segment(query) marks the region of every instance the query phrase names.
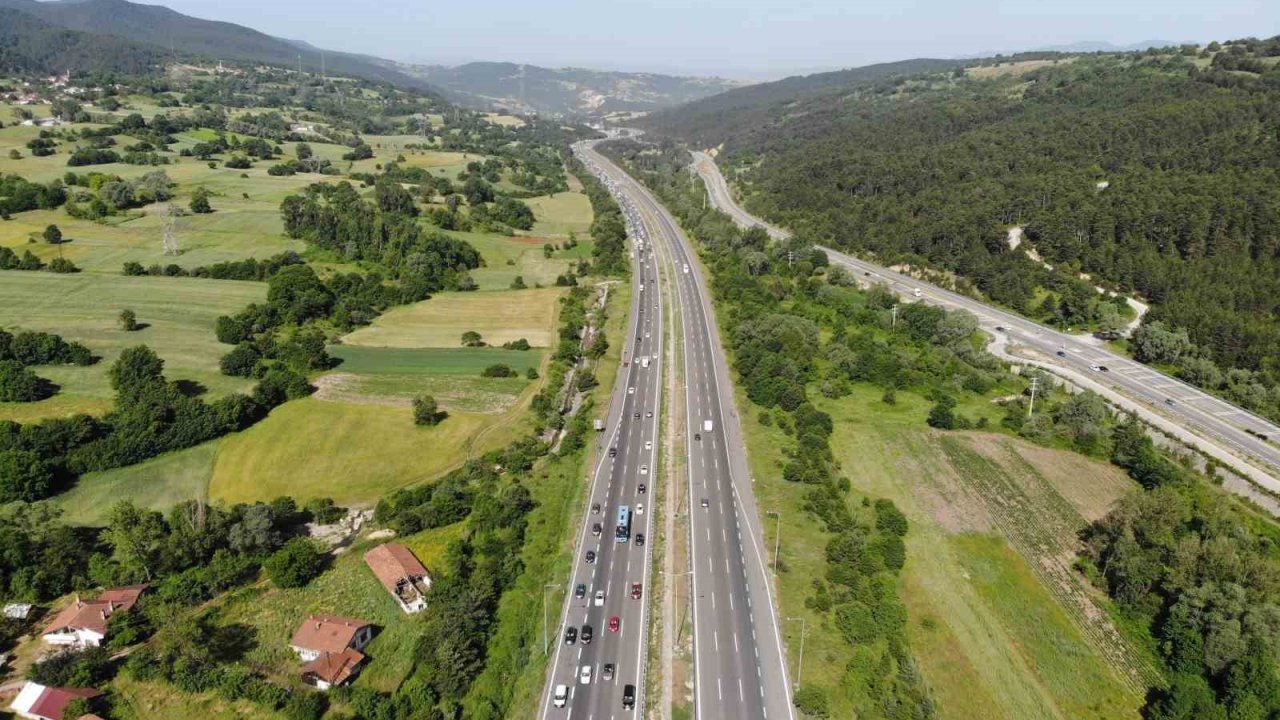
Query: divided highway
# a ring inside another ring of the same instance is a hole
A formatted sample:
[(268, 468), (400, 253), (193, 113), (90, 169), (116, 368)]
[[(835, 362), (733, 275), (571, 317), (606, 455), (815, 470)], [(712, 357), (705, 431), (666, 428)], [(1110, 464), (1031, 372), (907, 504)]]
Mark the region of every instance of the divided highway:
[(777, 613), (771, 595), (759, 519), (735, 405), (730, 372), (719, 339), (712, 303), (690, 244), (669, 212), (644, 188), (586, 143), (575, 148), (583, 161), (598, 171), (627, 209), (634, 210), (645, 233), (664, 248), (673, 275), (683, 340), (687, 407), (674, 410), (686, 412), (690, 559), (693, 578), (694, 697), (696, 719), (794, 718)]
[[(1077, 336), (1061, 332), (970, 298), (824, 247), (831, 261), (848, 266), (860, 280), (884, 283), (901, 296), (973, 313), (985, 331), (1007, 344), (1013, 344), (1037, 351), (1045, 360), (1140, 403), (1150, 414), (1172, 420), (1176, 425), (1188, 429), (1238, 460), (1231, 464), (1267, 490), (1280, 493), (1280, 482), (1275, 478), (1280, 470), (1280, 428), (1260, 417), (1190, 385)], [(706, 184), (712, 205), (731, 216), (741, 227), (761, 226), (778, 240), (788, 237), (787, 232), (753, 217), (738, 206), (713, 160), (707, 154), (694, 152), (694, 166)]]

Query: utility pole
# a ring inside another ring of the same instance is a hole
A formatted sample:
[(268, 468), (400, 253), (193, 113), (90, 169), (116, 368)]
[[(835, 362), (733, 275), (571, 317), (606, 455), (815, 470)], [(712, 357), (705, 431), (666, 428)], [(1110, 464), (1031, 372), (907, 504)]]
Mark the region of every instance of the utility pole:
[(1038, 383), (1038, 377), (1032, 377), (1030, 392), (1031, 392), (1027, 415), (1028, 420), (1031, 417), (1034, 405)]
[(546, 598), (546, 590), (549, 588), (558, 590), (559, 586), (554, 584), (545, 584), (543, 590), (543, 636), (544, 656), (547, 655), (549, 646), (548, 631), (547, 609)]
[(807, 623), (805, 617), (788, 617), (787, 621), (800, 621), (802, 625), (802, 635), (798, 662), (798, 666), (795, 681), (795, 686), (799, 687), (801, 682), (803, 663), (804, 646), (807, 633)]
[(773, 573), (776, 577), (780, 545), (781, 512), (775, 511), (767, 511), (765, 516), (772, 515), (776, 517), (775, 546), (775, 550), (773, 562)]

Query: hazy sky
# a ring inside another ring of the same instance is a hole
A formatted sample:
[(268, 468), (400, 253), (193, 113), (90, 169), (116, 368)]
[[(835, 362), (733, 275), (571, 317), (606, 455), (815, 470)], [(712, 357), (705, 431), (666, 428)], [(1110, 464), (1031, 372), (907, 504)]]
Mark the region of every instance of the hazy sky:
[(1280, 33), (1280, 0), (913, 0), (547, 0), (341, 0), (167, 0), (161, 3), (188, 14), (243, 24), (274, 35), (304, 40), (317, 46), (412, 61), (454, 63), (475, 60), (501, 60), (545, 65), (737, 76), (775, 75), (925, 56), (952, 57), (1100, 40), (1122, 45), (1156, 39), (1171, 41), (1224, 39), (1250, 36), (1267, 37)]

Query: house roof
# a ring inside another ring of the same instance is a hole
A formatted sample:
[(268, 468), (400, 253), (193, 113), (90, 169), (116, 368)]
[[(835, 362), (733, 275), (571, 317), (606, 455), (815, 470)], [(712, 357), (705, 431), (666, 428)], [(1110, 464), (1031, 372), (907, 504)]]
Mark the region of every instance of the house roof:
[(398, 581), (406, 577), (428, 576), (427, 570), (411, 551), (402, 544), (393, 542), (381, 545), (367, 552), (364, 557), (365, 561), (380, 582), (392, 593), (396, 593)]
[(72, 700), (79, 698), (92, 698), (102, 695), (100, 691), (88, 688), (70, 688), (48, 687), (27, 681), (11, 706), (18, 713), (51, 720), (61, 720), (63, 711)]
[(312, 615), (307, 617), (295, 632), (291, 641), (291, 646), (323, 653), (340, 653), (349, 648), (357, 633), (371, 624), (365, 621), (326, 615)]
[(105, 590), (97, 599), (90, 601), (83, 601), (78, 598), (56, 615), (45, 628), (45, 634), (65, 629), (90, 629), (105, 637), (107, 626), (107, 618), (115, 612), (127, 611), (133, 607), (147, 585), (136, 585)]
[(302, 674), (311, 674), (331, 685), (341, 685), (351, 678), (365, 658), (363, 654), (351, 648), (347, 648), (341, 652), (335, 653), (326, 652), (302, 667)]

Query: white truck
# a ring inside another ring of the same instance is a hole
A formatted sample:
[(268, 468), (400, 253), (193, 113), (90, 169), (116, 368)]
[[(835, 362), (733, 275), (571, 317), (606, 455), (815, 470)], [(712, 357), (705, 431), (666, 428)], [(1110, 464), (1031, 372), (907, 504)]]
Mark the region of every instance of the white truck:
[(596, 431), (601, 432), (605, 430), (605, 424), (603, 420), (598, 418), (594, 420), (594, 428)]
[(710, 418), (703, 421), (703, 432), (711, 432), (713, 429), (713, 422)]
[(647, 369), (650, 365), (650, 358), (646, 356), (646, 357), (641, 358), (641, 364), (642, 368), (646, 368)]

